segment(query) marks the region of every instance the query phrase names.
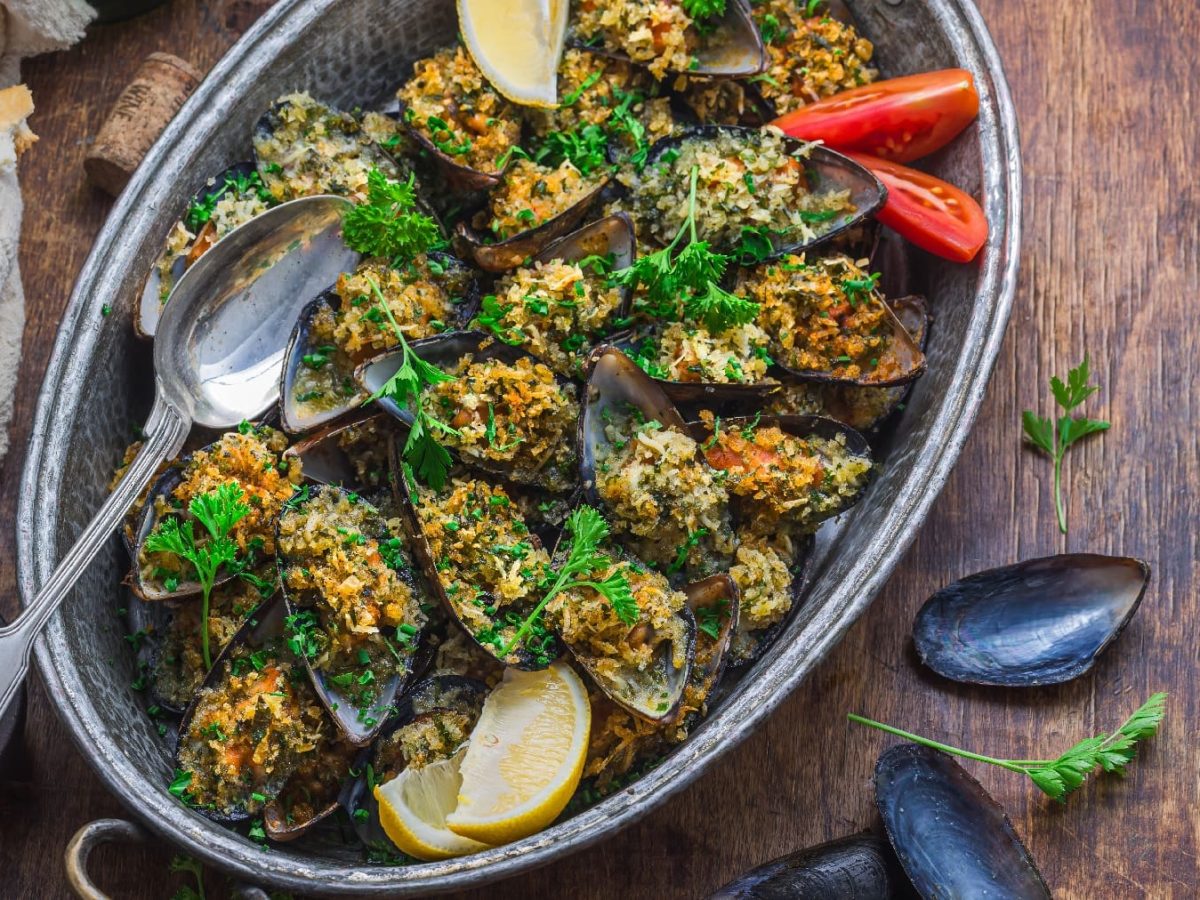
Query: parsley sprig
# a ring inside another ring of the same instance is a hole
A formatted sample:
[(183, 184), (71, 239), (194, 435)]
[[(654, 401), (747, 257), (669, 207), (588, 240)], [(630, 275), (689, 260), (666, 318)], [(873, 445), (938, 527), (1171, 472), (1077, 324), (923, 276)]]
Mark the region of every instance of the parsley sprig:
[(368, 256), (391, 259), (394, 265), (406, 263), (419, 255), (444, 245), (438, 222), (415, 208), (416, 196), (414, 176), (410, 174), (406, 182), (391, 181), (376, 167), (368, 173), (367, 201), (358, 204), (346, 214), (343, 223), (343, 237), (348, 247)]
[[(638, 258), (632, 265), (613, 274), (613, 282), (634, 291), (640, 284), (646, 288), (647, 298), (644, 308), (652, 315), (669, 319), (677, 317), (681, 308), (684, 316), (703, 323), (710, 332), (718, 332), (735, 325), (745, 325), (756, 318), (760, 308), (758, 303), (725, 291), (719, 284), (731, 259), (728, 255), (712, 250), (708, 242), (699, 240), (696, 224), (696, 199), (699, 168), (693, 165), (690, 177), (688, 215), (671, 243), (662, 250)], [(689, 240), (676, 255), (677, 249), (686, 236)]]
[(553, 598), (564, 591), (579, 588), (591, 588), (606, 598), (621, 621), (631, 626), (637, 622), (640, 611), (625, 573), (618, 567), (601, 582), (579, 577), (609, 564), (609, 557), (598, 550), (609, 533), (609, 526), (600, 513), (592, 506), (582, 505), (571, 513), (565, 524), (571, 543), (566, 561), (553, 575), (554, 579), (542, 599), (521, 624), (515, 634), (499, 652), (497, 657), (504, 659), (518, 646), (541, 616), (544, 609)]
[(1062, 468), (1066, 451), (1085, 436), (1110, 429), (1110, 422), (1069, 415), (1090, 396), (1100, 390), (1099, 386), (1090, 385), (1090, 358), (1086, 355), (1078, 367), (1069, 370), (1066, 384), (1055, 375), (1050, 380), (1051, 389), (1057, 403), (1065, 413), (1054, 422), (1029, 410), (1023, 412), (1022, 420), (1025, 437), (1034, 447), (1048, 455), (1054, 463), (1053, 477), (1055, 505), (1059, 529), (1063, 534), (1067, 534), (1066, 514), (1062, 491)]
[(264, 203), (273, 204), (274, 198), (263, 183), (259, 172), (255, 171), (248, 174), (238, 173), (226, 176), (221, 186), (213, 192), (204, 195), (190, 204), (184, 218), (184, 223), (191, 232), (198, 233), (211, 219), (212, 215), (221, 199), (231, 192), (237, 197), (244, 197), (253, 194)]
[(206, 896), (204, 882), (202, 864), (196, 860), (184, 855), (175, 855), (169, 863), (170, 871), (174, 873), (190, 873), (195, 879), (195, 889), (189, 885), (181, 886), (172, 896), (172, 900), (205, 900)]
[(978, 754), (935, 741), (853, 714), (847, 716), (850, 720), (946, 753), (998, 766), (1028, 776), (1038, 788), (1053, 799), (1065, 802), (1066, 796), (1081, 786), (1089, 775), (1098, 767), (1105, 772), (1123, 775), (1126, 766), (1134, 760), (1138, 743), (1151, 737), (1156, 733), (1165, 715), (1166, 692), (1153, 693), (1116, 731), (1084, 739), (1054, 759), (1022, 760), (1002, 759)]
[(688, 16), (696, 20), (703, 20), (723, 16), (726, 10), (726, 0), (682, 0), (681, 5)]
[(211, 593), (222, 566), (236, 566), (239, 548), (229, 535), (238, 522), (251, 511), (243, 499), (243, 490), (235, 481), (219, 485), (216, 490), (193, 498), (188, 506), (191, 516), (203, 525), (208, 534), (208, 540), (197, 541), (191, 520), (173, 516), (164, 518), (147, 537), (145, 546), (148, 551), (172, 553), (191, 564), (202, 589), (201, 621), (201, 649), (206, 670), (212, 667), (208, 624)]
[(403, 454), (406, 463), (426, 483), (438, 491), (443, 487), (452, 461), (449, 452), (437, 441), (436, 432), (458, 436), (458, 431), (429, 413), (421, 400), (424, 390), (439, 383), (456, 381), (455, 377), (422, 359), (412, 351), (387, 303), (377, 282), (368, 275), (367, 279), (375, 296), (378, 307), (386, 317), (403, 354), (401, 366), (370, 399), (374, 401), (383, 398), (390, 399), (401, 407), (407, 407), (413, 416)]

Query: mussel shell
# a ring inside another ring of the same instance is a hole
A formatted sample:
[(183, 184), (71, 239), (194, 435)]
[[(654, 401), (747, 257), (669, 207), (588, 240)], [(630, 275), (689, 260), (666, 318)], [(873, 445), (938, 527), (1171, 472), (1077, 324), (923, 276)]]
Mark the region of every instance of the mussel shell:
[[(816, 540), (813, 534), (796, 539), (794, 553), (790, 568), (793, 575), (790, 587), (792, 599), (791, 607), (779, 622), (757, 631), (745, 633), (745, 637), (750, 643), (750, 649), (740, 657), (729, 653), (727, 663), (730, 669), (742, 670), (758, 661), (783, 631), (787, 629), (803, 605), (804, 594), (813, 578)], [(734, 639), (740, 635), (735, 631)]]
[[(458, 331), (410, 342), (410, 349), (420, 358), (444, 371), (450, 371), (466, 356), (477, 362), (493, 360), (512, 366), (524, 358), (540, 365), (539, 359), (521, 348), (506, 344), (481, 331)], [(565, 492), (560, 484), (540, 480), (536, 470), (523, 471), (504, 461), (490, 460), (486, 456), (467, 452), (461, 448), (456, 448), (457, 455), (467, 465), (518, 484), (529, 484)], [(372, 396), (378, 392), (403, 363), (403, 352), (390, 351), (364, 363), (356, 370), (355, 377), (359, 385)], [(407, 406), (401, 406), (389, 397), (381, 397), (376, 401), (382, 409), (408, 427), (413, 423), (413, 411)], [(570, 380), (555, 373), (555, 380), (561, 390), (574, 390)]]
[(702, 609), (715, 609), (722, 619), (715, 639), (697, 626), (691, 676), (691, 682), (702, 698), (707, 699), (720, 679), (728, 658), (730, 645), (738, 624), (740, 608), (740, 593), (735, 582), (728, 574), (718, 574), (687, 585), (680, 589), (688, 596), (687, 604), (698, 624)]
[[(320, 799), (320, 806), (310, 818), (298, 821), (294, 820), (290, 812), (284, 808), (279, 797), (273, 798), (262, 810), (263, 828), (268, 838), (277, 843), (289, 842), (300, 838), (317, 825), (333, 816), (340, 809), (340, 799), (345, 789), (345, 782), (351, 778), (348, 771), (338, 784), (336, 791)], [(281, 791), (281, 795), (287, 793), (290, 778)], [(314, 799), (309, 796), (310, 802)]]
[[(377, 804), (367, 782), (367, 765), (371, 763), (373, 772), (377, 775), (383, 770), (376, 763), (376, 752), (382, 741), (396, 730), (419, 718), (445, 710), (465, 712), (478, 718), (489, 690), (486, 684), (467, 677), (449, 673), (439, 673), (417, 682), (397, 700), (397, 712), (370, 747), (364, 749), (355, 761), (354, 767), (357, 777), (344, 783), (338, 804), (348, 812), (353, 829), (361, 841), (368, 846), (379, 844), (390, 847), (390, 842), (379, 821)], [(367, 817), (357, 815), (357, 811), (366, 809)]]
[(391, 428), (395, 419), (379, 412), (359, 411), (345, 419), (334, 422), (290, 446), (283, 454), (285, 459), (296, 459), (300, 461), (306, 483), (335, 485), (360, 493), (373, 487), (362, 482), (352, 460), (337, 439), (347, 430), (374, 423), (385, 424)]
[[(201, 695), (205, 689), (214, 687), (224, 675), (225, 662), (243, 646), (260, 647), (273, 639), (281, 637), (284, 631), (284, 604), (280, 595), (276, 595), (262, 604), (248, 617), (231, 640), (213, 661), (213, 665), (196, 694), (183, 713), (179, 723), (177, 745), (174, 753), (176, 765), (180, 765), (179, 754), (184, 744)], [(233, 824), (250, 819), (250, 812), (238, 809), (228, 813), (198, 806), (198, 811), (212, 820), (222, 824)]]
[[(157, 497), (169, 495), (183, 480), (186, 460), (182, 458), (178, 463), (171, 465), (154, 483), (147, 495), (143, 510), (134, 534), (131, 569), (126, 579), (131, 591), (141, 600), (157, 602), (198, 596), (201, 592), (201, 585), (194, 580), (181, 581), (175, 590), (171, 591), (144, 579), (139, 562), (140, 550), (147, 539), (161, 521), (154, 504)], [(224, 568), (213, 586), (224, 584), (235, 576)]]
[(498, 242), (488, 242), (486, 233), (478, 231), (467, 222), (460, 222), (456, 231), (457, 237), (477, 266), (486, 271), (496, 273), (504, 272), (519, 266), (526, 260), (537, 256), (555, 241), (570, 234), (578, 228), (607, 186), (609, 179), (605, 178), (575, 204), (537, 226)]
[[(419, 637), (414, 637), (405, 656), (406, 672), (392, 675), (380, 685), (378, 694), (370, 710), (363, 710), (326, 677), (326, 673), (315, 666), (313, 660), (305, 653), (304, 659), (314, 690), (342, 735), (351, 743), (361, 747), (371, 742), (386, 724), (389, 710), (406, 683), (413, 675)], [(289, 617), (311, 607), (299, 605), (287, 588), (285, 573), (289, 564), (279, 540), (279, 523), (276, 524), (277, 557), (281, 587)], [(371, 506), (378, 520), (368, 537), (383, 541), (398, 536), (391, 532), (376, 508)], [(419, 596), (425, 587), (417, 573), (396, 573), (407, 584)], [(323, 490), (349, 494), (342, 488), (331, 485), (320, 485), (309, 490), (309, 500)], [(307, 501), (300, 499), (292, 508), (301, 509)], [(402, 535), (406, 545), (412, 543), (407, 535)], [(363, 712), (376, 713), (364, 717)]]
[(394, 117), (403, 123), (408, 133), (434, 160), (451, 188), (457, 191), (487, 191), (499, 184), (507, 167), (490, 172), (475, 169), (458, 162), (439, 148), (433, 142), (422, 130), (411, 125), (405, 118), (406, 104), (397, 97), (385, 112), (390, 116), (395, 112)]
[[(749, 383), (683, 382), (648, 376), (659, 385), (671, 402), (679, 406), (708, 408), (730, 406), (743, 406), (754, 407), (761, 406), (767, 397), (781, 389), (776, 381)], [(645, 331), (634, 331), (612, 337), (610, 344), (628, 355), (638, 343), (650, 335)]]
[(685, 422), (663, 389), (617, 347), (606, 345), (593, 350), (586, 367), (586, 379), (577, 440), (584, 491), (592, 502), (600, 503), (595, 486), (596, 448), (608, 444), (605, 419), (613, 412), (624, 415), (627, 407), (636, 408), (649, 421), (657, 421), (665, 427), (687, 432)]
[(739, 876), (713, 893), (708, 900), (884, 900), (905, 895), (905, 879), (887, 842), (870, 834), (860, 834), (831, 841), (774, 859)]
[[(161, 298), (161, 277), (156, 260), (146, 278), (134, 315), (134, 329), (138, 336), (147, 339), (154, 337), (164, 302)], [(222, 198), (228, 189), (226, 179), (248, 176), (256, 171), (254, 163), (247, 161), (231, 165), (202, 186), (193, 197), (192, 204), (201, 203), (210, 193)], [(211, 246), (200, 249), (196, 247), (197, 236), (185, 251), (176, 256), (170, 268), (171, 285), (176, 284), (190, 264)]]
[(939, 590), (923, 605), (915, 620), (913, 632), (917, 652), (924, 663), (942, 676), (956, 681), (1003, 686), (1032, 686), (1062, 683), (1086, 673), (1106, 647), (1119, 636), (1137, 610), (1150, 579), (1150, 565), (1139, 559), (1089, 554), (1068, 554), (1031, 560), (974, 574)]
[[(424, 532), (416, 510), (420, 502), (418, 491), (408, 478), (401, 476), (394, 479), (394, 489), (398, 496), (398, 504), (408, 524), (414, 555), (422, 567), (427, 581), (447, 615), (475, 646), (488, 655), (496, 658), (496, 648), (482, 643), (476, 637), (474, 631), (462, 622), (442, 582), (436, 560)], [(518, 660), (507, 664), (523, 670), (537, 670), (545, 667), (522, 645), (513, 651)], [(557, 643), (546, 652), (551, 660), (562, 654), (561, 644)], [(541, 548), (541, 541), (537, 534), (530, 531), (529, 538), (535, 548)], [(395, 471), (401, 472), (398, 457), (393, 464)], [(395, 453), (399, 453), (400, 447), (394, 447)]]
[(881, 754), (875, 768), (875, 799), (889, 840), (913, 886), (927, 900), (957, 900), (968, 897), (994, 897), (1009, 900), (1049, 900), (1051, 894), (1024, 845), (1017, 836), (1005, 812), (980, 784), (948, 755), (924, 746), (900, 743)]
[[(731, 78), (748, 77), (762, 72), (766, 65), (766, 53), (760, 33), (751, 15), (749, 4), (744, 0), (728, 0), (725, 13), (712, 36), (701, 36), (701, 44), (693, 55), (696, 62), (695, 67), (682, 72), (668, 72), (692, 77)], [(581, 40), (572, 38), (571, 45), (608, 58), (629, 61), (628, 55), (622, 52), (591, 45)]]
[(340, 299), (333, 289), (329, 288), (304, 307), (294, 327), (284, 355), (280, 387), (280, 412), (282, 429), (291, 434), (307, 433), (326, 425), (353, 411), (368, 399), (368, 395), (359, 390), (352, 396), (344, 398), (339, 402), (316, 412), (306, 411), (298, 399), (295, 387), (303, 362), (303, 357), (315, 349), (309, 338), (314, 318), (323, 308), (336, 309), (340, 303)]
[(551, 242), (534, 257), (535, 262), (547, 262), (558, 260), (570, 263), (576, 263), (590, 256), (601, 256), (612, 255), (614, 270), (630, 267), (636, 259), (637, 253), (635, 226), (630, 216), (624, 212), (618, 212), (587, 224), (568, 234)]
[[(887, 189), (875, 175), (855, 161), (820, 144), (810, 144), (781, 134), (786, 152), (794, 154), (804, 150), (804, 168), (817, 183), (808, 185), (810, 190), (829, 188), (849, 191), (855, 211), (843, 217), (812, 240), (776, 244), (775, 251), (768, 261), (787, 254), (806, 252), (830, 242), (848, 230), (856, 227), (868, 220), (883, 206), (887, 198)], [(648, 154), (647, 169), (656, 166), (666, 153), (677, 150), (684, 142), (694, 140), (714, 140), (723, 133), (741, 141), (759, 134), (759, 129), (722, 125), (702, 125), (686, 129), (656, 142)]]

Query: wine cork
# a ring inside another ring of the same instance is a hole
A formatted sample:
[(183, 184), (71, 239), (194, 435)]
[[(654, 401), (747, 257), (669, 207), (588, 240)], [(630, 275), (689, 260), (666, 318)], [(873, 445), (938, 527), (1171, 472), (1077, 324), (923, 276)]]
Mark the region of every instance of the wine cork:
[(153, 143), (201, 80), (202, 76), (193, 66), (184, 60), (166, 53), (152, 53), (140, 66), (131, 82), (122, 92), (99, 132), (84, 162), (87, 177), (96, 186), (114, 196), (121, 192)]

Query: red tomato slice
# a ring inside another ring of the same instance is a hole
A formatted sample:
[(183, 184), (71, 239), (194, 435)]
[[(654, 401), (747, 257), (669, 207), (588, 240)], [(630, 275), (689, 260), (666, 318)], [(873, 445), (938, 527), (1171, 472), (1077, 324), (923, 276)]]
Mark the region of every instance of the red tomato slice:
[(770, 123), (791, 136), (810, 141), (821, 140), (828, 146), (839, 151), (856, 151), (899, 162), (908, 162), (927, 155), (946, 145), (977, 117), (979, 98), (971, 73), (962, 69), (947, 69), (887, 80), (853, 89), (801, 108), (779, 118)]
[(924, 250), (953, 261), (967, 262), (973, 259), (986, 241), (988, 234), (988, 223), (982, 209), (974, 199), (957, 187), (926, 173), (889, 161), (859, 153), (846, 154), (874, 173), (889, 190), (885, 205), (876, 215), (877, 220)]

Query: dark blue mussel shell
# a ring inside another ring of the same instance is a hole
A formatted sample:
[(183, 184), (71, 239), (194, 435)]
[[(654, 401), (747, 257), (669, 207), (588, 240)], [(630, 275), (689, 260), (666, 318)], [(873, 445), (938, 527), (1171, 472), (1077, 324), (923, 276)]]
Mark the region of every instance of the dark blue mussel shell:
[(875, 799), (890, 842), (913, 886), (925, 900), (963, 900), (967, 898), (994, 898), (998, 900), (1049, 900), (1051, 895), (1034, 862), (1016, 834), (1005, 812), (974, 778), (945, 753), (909, 743), (893, 746), (881, 754), (875, 769)]
[(1070, 554), (1031, 560), (971, 575), (938, 591), (923, 606), (914, 622), (914, 642), (921, 660), (937, 673), (955, 681), (1004, 686), (1033, 686), (1066, 682), (1088, 671), (1100, 653), (1121, 633), (1140, 603), (1150, 577), (1150, 565), (1138, 559), (1088, 554)]
[(860, 834), (828, 842), (777, 858), (743, 874), (716, 891), (708, 900), (886, 900), (906, 896), (906, 880), (887, 844), (871, 834)]

